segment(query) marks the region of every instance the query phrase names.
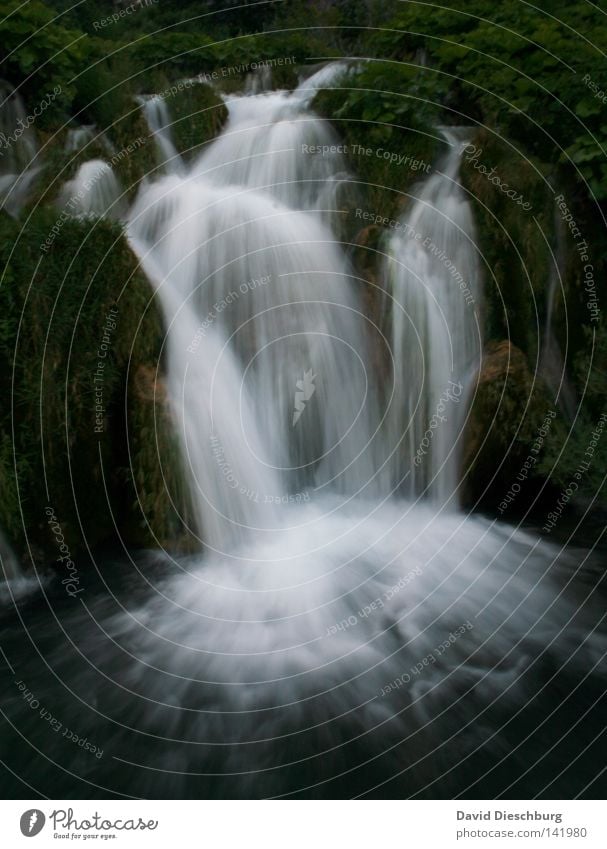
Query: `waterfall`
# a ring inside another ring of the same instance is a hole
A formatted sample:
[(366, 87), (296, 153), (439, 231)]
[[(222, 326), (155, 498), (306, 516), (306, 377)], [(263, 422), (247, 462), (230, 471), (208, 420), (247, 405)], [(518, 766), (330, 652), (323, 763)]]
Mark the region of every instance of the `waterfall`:
[(245, 94), (250, 96), (270, 91), (272, 87), (272, 68), (268, 65), (262, 65), (261, 67), (247, 75), (244, 88)]
[[(144, 268), (158, 293), (167, 326), (169, 363), (168, 386), (186, 465), (189, 470), (198, 532), (204, 531), (204, 541), (209, 548), (221, 549), (229, 539), (233, 549), (243, 542), (250, 530), (276, 527), (274, 516), (274, 497), (280, 493), (280, 483), (264, 457), (264, 446), (252, 411), (247, 389), (242, 383), (242, 372), (220, 329), (216, 327), (203, 328), (199, 311), (190, 293), (183, 293), (157, 261), (146, 242), (134, 235), (135, 230), (151, 236), (145, 215), (138, 221), (136, 212), (131, 222), (131, 244), (142, 258)], [(153, 215), (155, 205), (147, 192), (142, 202), (150, 205), (144, 211)], [(246, 435), (247, 447), (242, 446)]]
[[(167, 391), (194, 507), (194, 522), (206, 550), (187, 556), (130, 556), (127, 568), (99, 569), (85, 561), (82, 604), (55, 585), (57, 610), (33, 621), (40, 652), (13, 647), (25, 687), (34, 681), (37, 701), (80, 740), (71, 746), (14, 692), (5, 700), (5, 714), (18, 733), (3, 746), (3, 762), (25, 782), (64, 799), (74, 797), (74, 781), (90, 782), (83, 791), (149, 798), (394, 797), (454, 798), (480, 790), (491, 797), (531, 797), (539, 787), (530, 765), (542, 765), (558, 799), (570, 792), (561, 764), (571, 764), (582, 795), (595, 774), (579, 759), (579, 737), (571, 734), (567, 697), (583, 682), (592, 714), (583, 713), (588, 740), (604, 728), (596, 666), (604, 659), (603, 606), (585, 581), (594, 565), (583, 555), (502, 523), (443, 509), (457, 488), (457, 444), (480, 347), (481, 286), (470, 205), (457, 180), (463, 132), (443, 130), (450, 152), (416, 193), (389, 244), (384, 274), (393, 305), (386, 324), (395, 364), (393, 397), (380, 398), (365, 297), (332, 226), (331, 186), (349, 178), (332, 130), (309, 109), (314, 91), (344, 69), (329, 65), (290, 92), (251, 91), (225, 97), (230, 117), (221, 135), (196, 160), (184, 164), (174, 155), (167, 104), (148, 100), (144, 107), (166, 164), (142, 186), (128, 217), (127, 234), (164, 317)], [(391, 485), (379, 477), (385, 458), (401, 444)], [(23, 738), (41, 753), (38, 761), (23, 757)], [(40, 763), (57, 765), (41, 785)], [(567, 588), (576, 571), (582, 575), (576, 595)], [(379, 415), (383, 401), (391, 401), (385, 426)], [(554, 712), (553, 696), (560, 696), (566, 710)], [(407, 499), (428, 493), (425, 504)], [(108, 171), (88, 162), (91, 173)]]
[(65, 149), (66, 153), (76, 153), (95, 138), (95, 125), (81, 125), (68, 128), (66, 136)]
[(391, 343), (394, 366), (394, 392), (391, 398), (387, 430), (390, 447), (396, 449), (394, 486), (401, 485), (410, 497), (426, 496), (441, 506), (453, 498), (458, 482), (459, 441), (471, 380), (479, 363), (482, 343), (480, 314), (482, 301), (478, 254), (471, 204), (458, 182), (460, 159), (465, 143), (466, 131), (450, 128), (441, 132), (450, 149), (436, 170), (414, 193), (407, 212), (389, 241), (384, 271), (385, 285), (393, 300), (387, 330)]
[(205, 177), (217, 185), (239, 185), (262, 190), (294, 209), (318, 209), (328, 182), (346, 176), (346, 167), (343, 155), (334, 149), (339, 146), (339, 139), (329, 125), (310, 112), (308, 105), (320, 84), (343, 71), (341, 64), (337, 63), (324, 69), (302, 83), (294, 92), (273, 91), (256, 94), (233, 95), (225, 98), (229, 112), (227, 124), (220, 138), (200, 158), (194, 168), (196, 176)]
[(4, 534), (0, 530), (0, 603), (9, 603), (33, 592), (46, 580), (40, 576), (27, 575), (22, 568), (12, 548), (9, 544)]
[(73, 216), (95, 216), (119, 219), (126, 213), (126, 207), (122, 187), (111, 166), (103, 160), (96, 159), (85, 162), (79, 167), (75, 177), (64, 185), (58, 204)]
[(142, 96), (137, 99), (140, 105), (147, 124), (156, 144), (159, 164), (164, 172), (171, 173), (183, 173), (184, 167), (182, 159), (175, 146), (172, 138), (170, 113), (165, 98), (161, 95)]
[[(276, 527), (269, 505), (299, 503), (322, 490), (351, 495), (374, 492), (376, 472), (373, 445), (377, 407), (365, 339), (369, 333), (346, 259), (317, 203), (329, 178), (345, 169), (340, 156), (330, 152), (336, 139), (325, 123), (307, 110), (308, 89), (228, 98), (229, 120), (220, 138), (182, 175), (169, 175), (144, 189), (132, 211), (129, 226), (130, 239), (160, 297), (169, 336), (171, 398), (200, 506), (199, 516), (207, 540), (214, 546), (227, 535), (203, 520), (210, 510), (220, 513), (234, 509), (233, 522), (256, 528)], [(226, 487), (232, 485), (225, 502), (211, 482), (217, 479), (217, 447), (210, 444), (209, 426), (204, 426), (205, 409), (212, 410)], [(209, 393), (214, 380), (204, 371), (220, 360), (230, 376), (214, 376), (215, 398)], [(330, 149), (326, 157), (316, 151), (323, 145)], [(197, 433), (198, 447), (190, 440)]]
[(28, 116), (22, 100), (18, 93), (7, 83), (0, 81), (0, 207), (13, 216), (18, 215), (30, 196), (32, 186), (40, 172), (41, 168), (33, 163), (38, 150), (34, 129)]

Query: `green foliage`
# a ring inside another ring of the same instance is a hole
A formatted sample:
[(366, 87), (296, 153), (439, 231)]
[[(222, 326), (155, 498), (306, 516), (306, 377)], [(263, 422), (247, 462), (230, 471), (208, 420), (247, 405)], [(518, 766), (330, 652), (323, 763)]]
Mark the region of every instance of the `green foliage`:
[(418, 165), (414, 168), (383, 157), (383, 151), (398, 157), (411, 157), (407, 161), (432, 165), (439, 143), (434, 125), (438, 119), (440, 105), (426, 101), (426, 81), (423, 73), (397, 64), (378, 62), (357, 67), (335, 80), (331, 88), (320, 91), (312, 103), (314, 109), (333, 123), (340, 137), (346, 144), (352, 172), (360, 178), (361, 201), (368, 209), (389, 217), (396, 217), (406, 199), (406, 194), (412, 184), (420, 179)]
[(482, 0), (449, 3), (449, 8), (435, 8), (428, 14), (426, 4), (403, 3), (388, 26), (389, 32), (381, 32), (370, 39), (372, 55), (414, 58), (416, 50), (423, 48), (432, 66), (449, 81), (451, 90), (471, 115), (477, 112), (480, 120), (512, 138), (523, 140), (529, 151), (545, 161), (573, 162), (589, 184), (589, 190), (599, 201), (607, 198), (605, 159), (607, 137), (602, 105), (588, 83), (607, 93), (607, 65), (603, 59), (607, 48), (607, 19), (598, 8), (584, 2), (555, 2), (545, 5), (548, 15), (528, 4), (507, 3), (489, 8)]
[(99, 57), (87, 67), (83, 69), (78, 77), (73, 111), (82, 123), (96, 123), (101, 130), (110, 127), (116, 118), (133, 108), (134, 85), (129, 79), (128, 70), (116, 60), (103, 58), (106, 45), (100, 42), (91, 40), (95, 49), (93, 56)]
[(208, 47), (212, 40), (204, 35), (190, 33), (169, 32), (151, 35), (142, 35), (135, 40), (124, 44), (120, 50), (127, 59), (129, 64), (138, 73), (148, 73), (152, 70), (161, 70), (166, 74), (174, 77), (176, 73), (195, 74), (210, 67), (213, 62), (213, 56)]
[[(498, 340), (508, 338), (534, 362), (537, 353), (537, 337), (536, 314), (544, 315), (546, 311), (546, 292), (551, 266), (550, 248), (554, 246), (554, 201), (546, 177), (542, 172), (542, 164), (513, 150), (507, 141), (488, 131), (481, 131), (471, 140), (476, 150), (476, 160), (465, 154), (462, 159), (461, 178), (475, 209), (475, 216), (484, 267), (486, 306), (486, 334), (489, 339)], [(507, 195), (488, 178), (487, 172), (492, 173), (504, 185), (512, 189), (530, 208), (524, 208)], [(484, 168), (484, 172), (474, 165)]]
[(201, 148), (216, 136), (227, 118), (227, 109), (224, 103), (210, 86), (203, 84), (198, 84), (185, 89), (170, 98), (170, 109), (173, 122), (172, 127), (173, 137), (178, 150), (190, 156), (198, 152)]
[(24, 98), (34, 104), (38, 103), (57, 86), (62, 92), (39, 118), (40, 127), (58, 119), (69, 106), (75, 92), (74, 78), (82, 66), (86, 52), (86, 35), (76, 30), (68, 30), (53, 21), (53, 14), (44, 3), (33, 0), (23, 3), (18, 0), (3, 0), (0, 12), (0, 62), (2, 69), (1, 75), (15, 86), (19, 86)]
[(353, 76), (348, 78), (351, 88), (342, 106), (335, 113), (338, 118), (346, 115), (357, 115), (361, 121), (379, 122), (374, 131), (374, 141), (383, 143), (399, 137), (401, 127), (407, 129), (431, 126), (437, 122), (442, 112), (441, 102), (447, 91), (447, 87), (432, 70), (418, 68), (404, 63), (375, 61), (367, 65), (361, 66)]

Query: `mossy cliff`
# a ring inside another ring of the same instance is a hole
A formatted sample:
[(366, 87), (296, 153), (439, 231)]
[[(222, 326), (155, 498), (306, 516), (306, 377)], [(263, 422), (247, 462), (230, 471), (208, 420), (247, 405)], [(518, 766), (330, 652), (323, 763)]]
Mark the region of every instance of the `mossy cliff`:
[[(593, 281), (605, 278), (604, 238), (592, 199), (580, 191), (566, 169), (541, 160), (512, 141), (483, 129), (475, 135), (462, 157), (461, 180), (473, 203), (485, 280), (485, 361), (479, 373), (479, 389), (473, 404), (464, 465), (467, 499), (499, 512), (503, 497), (515, 479), (517, 463), (533, 449), (545, 410), (552, 410), (555, 415), (539, 456), (534, 455), (514, 511), (540, 507), (553, 491), (566, 484), (581, 462), (603, 409), (607, 382), (605, 375), (607, 340), (601, 315), (589, 300), (584, 268), (591, 265)], [(547, 324), (552, 283), (551, 333), (566, 362), (565, 390), (550, 375), (551, 362), (546, 362)], [(581, 506), (599, 491), (604, 465), (595, 457), (580, 482), (573, 500)], [(485, 446), (477, 457), (474, 451), (484, 440)], [(498, 468), (493, 458), (505, 456)], [(495, 466), (489, 486), (489, 465)], [(583, 395), (583, 401), (576, 415), (575, 408)], [(597, 507), (606, 503), (599, 494)]]
[(52, 507), (72, 553), (122, 534), (126, 544), (148, 545), (180, 540), (184, 533), (177, 514), (185, 504), (180, 485), (178, 456), (160, 380), (157, 393), (142, 389), (142, 373), (156, 375), (161, 366), (162, 327), (152, 290), (118, 226), (104, 221), (65, 221), (48, 251), (41, 248), (57, 221), (57, 212), (42, 208), (23, 225), (3, 215), (0, 221), (0, 260), (4, 273), (0, 289), (0, 378), (3, 397), (0, 454), (0, 524), (14, 540), (21, 556), (26, 552), (26, 536), (34, 555), (44, 555), (51, 544), (45, 507)]
[[(576, 173), (576, 161), (554, 155), (555, 148), (542, 143), (538, 133), (525, 133), (521, 112), (494, 114), (492, 100), (467, 100), (466, 93), (437, 72), (439, 66), (419, 67), (418, 43), (394, 35), (394, 59), (353, 65), (316, 96), (312, 107), (330, 123), (343, 147), (352, 178), (336, 203), (342, 217), (342, 236), (359, 279), (368, 281), (366, 311), (380, 326), (389, 307), (381, 292), (383, 254), (392, 222), (407, 212), (412, 187), (439, 166), (442, 153), (441, 124), (469, 126), (469, 143), (461, 158), (460, 181), (473, 206), (484, 281), (483, 328), (486, 344), (464, 442), (462, 473), (465, 504), (495, 511), (536, 441), (547, 411), (554, 411), (550, 431), (525, 475), (526, 484), (511, 511), (543, 510), (543, 502), (571, 478), (592, 439), (607, 391), (605, 360), (607, 337), (600, 308), (601, 282), (606, 275), (606, 245), (601, 197), (587, 167)], [(582, 507), (599, 487), (605, 465), (595, 456), (573, 499)], [(548, 334), (563, 356), (566, 369), (565, 389), (559, 392), (558, 362), (551, 362)], [(571, 418), (582, 396), (584, 401), (571, 428)], [(380, 382), (386, 364), (377, 363)], [(424, 165), (417, 171), (410, 166), (418, 161)], [(579, 245), (586, 241), (588, 258)], [(590, 183), (579, 182), (587, 172)]]

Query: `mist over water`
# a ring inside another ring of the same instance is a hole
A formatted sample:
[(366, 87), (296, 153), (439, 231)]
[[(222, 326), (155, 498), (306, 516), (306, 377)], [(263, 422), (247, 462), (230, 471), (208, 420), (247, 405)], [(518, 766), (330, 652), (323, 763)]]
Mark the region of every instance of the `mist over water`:
[[(44, 674), (37, 688), (49, 702), (64, 687), (76, 696), (62, 721), (108, 741), (101, 759), (75, 754), (70, 770), (85, 781), (84, 796), (98, 789), (124, 796), (174, 797), (377, 796), (529, 795), (535, 778), (525, 774), (530, 752), (547, 747), (545, 739), (524, 736), (536, 716), (535, 701), (556, 669), (567, 686), (598, 672), (606, 646), (591, 630), (601, 615), (566, 584), (579, 559), (531, 533), (458, 511), (460, 436), (481, 358), (482, 285), (471, 208), (457, 180), (465, 130), (443, 129), (447, 152), (408, 205), (401, 230), (387, 244), (383, 283), (393, 300), (384, 332), (395, 367), (390, 392), (382, 394), (370, 351), (383, 339), (364, 309), (363, 290), (333, 229), (327, 186), (348, 177), (341, 155), (309, 155), (304, 147), (335, 144), (335, 135), (310, 109), (311, 93), (343, 69), (330, 66), (292, 92), (266, 91), (261, 84), (225, 98), (230, 117), (219, 139), (187, 166), (175, 152), (166, 102), (148, 98), (142, 105), (165, 168), (142, 189), (128, 216), (127, 234), (161, 306), (166, 330), (166, 383), (202, 552), (181, 558), (165, 556), (142, 566), (136, 591), (90, 600), (58, 619), (86, 661), (84, 673), (49, 645), (51, 675)], [(70, 786), (61, 752), (53, 769), (60, 787)], [(550, 769), (574, 744), (566, 739), (546, 763)], [(546, 727), (556, 734), (564, 718), (557, 711)], [(79, 699), (91, 707), (79, 715), (74, 706)], [(52, 759), (52, 739), (40, 743)]]

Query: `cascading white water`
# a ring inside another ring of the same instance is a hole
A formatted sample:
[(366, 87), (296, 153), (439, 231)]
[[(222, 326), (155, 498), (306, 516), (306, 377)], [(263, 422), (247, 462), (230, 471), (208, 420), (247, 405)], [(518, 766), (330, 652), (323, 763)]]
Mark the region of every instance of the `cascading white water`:
[(342, 65), (335, 63), (304, 82), (293, 92), (275, 91), (244, 95), (234, 95), (225, 99), (229, 109), (228, 123), (220, 139), (198, 160), (193, 173), (218, 185), (239, 185), (262, 190), (281, 201), (292, 209), (313, 209), (318, 207), (327, 183), (345, 175), (346, 169), (343, 156), (334, 150), (340, 141), (326, 121), (321, 120), (307, 108), (321, 81), (327, 82), (343, 72)]
[(74, 153), (80, 150), (95, 138), (95, 125), (80, 125), (73, 127), (69, 127), (66, 135), (65, 148), (66, 153)]
[(27, 201), (33, 184), (41, 170), (39, 165), (32, 164), (38, 150), (34, 129), (21, 98), (8, 83), (0, 81), (0, 207), (13, 216), (17, 215)]
[[(508, 723), (534, 697), (535, 659), (542, 654), (574, 659), (584, 675), (600, 658), (605, 646), (588, 632), (585, 605), (562, 591), (577, 563), (557, 548), (507, 526), (387, 495), (368, 485), (380, 467), (382, 451), (377, 449), (378, 402), (366, 347), (370, 332), (345, 257), (318, 205), (323, 183), (344, 166), (337, 158), (315, 162), (300, 148), (305, 138), (325, 139), (325, 127), (308, 109), (309, 90), (232, 99), (229, 124), (214, 145), (183, 175), (166, 175), (144, 187), (129, 217), (128, 234), (162, 306), (167, 333), (168, 387), (202, 538), (216, 551), (177, 560), (179, 575), (165, 578), (144, 603), (132, 598), (110, 618), (105, 595), (66, 617), (89, 664), (76, 680), (61, 648), (49, 654), (53, 675), (95, 705), (93, 719), (62, 713), (62, 721), (93, 739), (104, 716), (116, 758), (82, 758), (75, 774), (122, 793), (146, 795), (242, 797), (380, 793), (389, 781), (397, 798), (414, 793), (453, 795), (463, 789), (451, 775), (490, 740), (491, 766), (514, 748), (513, 771), (526, 769), (525, 753), (510, 744)], [(397, 373), (397, 402), (383, 450), (388, 453), (408, 424), (409, 378), (428, 415), (449, 380), (462, 387), (459, 411), (480, 340), (463, 334), (481, 301), (470, 210), (456, 182), (459, 140), (448, 133), (452, 145), (443, 174), (430, 177), (406, 219), (423, 238), (394, 240), (388, 272), (395, 301), (393, 344)], [(459, 271), (476, 300), (468, 305), (445, 260)], [(438, 441), (432, 467), (448, 462), (448, 444)], [(454, 486), (452, 470), (436, 490), (448, 498)], [(129, 732), (144, 742), (131, 750)], [(409, 312), (410, 322), (397, 318), (401, 306)], [(486, 713), (497, 702), (498, 719)], [(447, 429), (456, 439), (452, 416)]]
[(444, 506), (452, 497), (458, 485), (459, 438), (471, 379), (479, 364), (482, 344), (480, 314), (482, 298), (479, 270), (480, 266), (471, 206), (466, 195), (458, 183), (458, 173), (465, 133), (456, 129), (443, 129), (442, 134), (450, 149), (434, 174), (424, 182), (411, 201), (409, 209), (389, 241), (384, 272), (387, 288), (393, 298), (388, 329), (394, 360), (394, 394), (391, 400), (387, 431), (391, 447), (396, 447), (395, 484), (403, 482), (404, 490), (411, 497), (425, 496)]
[[(214, 337), (227, 338), (227, 355), (238, 355), (241, 378), (216, 382), (217, 391), (223, 393), (227, 419), (241, 423), (240, 441), (232, 441), (230, 471), (246, 465), (248, 455), (260, 460), (256, 444), (265, 444), (263, 463), (267, 463), (274, 477), (269, 491), (248, 476), (234, 471), (234, 478), (250, 502), (248, 514), (257, 509), (256, 527), (267, 527), (268, 504), (299, 501), (326, 487), (351, 495), (374, 486), (374, 387), (370, 385), (364, 321), (344, 255), (315, 204), (329, 176), (344, 168), (340, 157), (318, 154), (317, 144), (331, 146), (335, 139), (324, 123), (304, 109), (310, 89), (229, 99), (230, 119), (221, 137), (193, 165), (187, 177), (170, 176), (146, 188), (131, 213), (129, 234), (164, 303), (173, 358), (169, 373), (195, 374), (200, 361), (214, 360)], [(216, 475), (217, 459), (203, 439), (203, 449), (184, 445), (198, 489)], [(183, 435), (196, 433), (201, 414), (198, 404), (212, 408), (212, 398), (199, 394), (191, 407), (173, 391)], [(220, 441), (225, 423), (215, 418)], [(246, 395), (250, 412), (242, 413), (242, 400)]]
[(149, 96), (142, 96), (138, 98), (145, 120), (155, 141), (158, 154), (159, 163), (163, 170), (169, 173), (183, 173), (183, 162), (173, 142), (170, 125), (171, 121), (166, 99), (160, 95), (151, 95)]
[(13, 550), (9, 544), (4, 534), (0, 530), (0, 602), (8, 602), (18, 599), (39, 588), (42, 579), (26, 573), (22, 568)]
[(74, 178), (65, 184), (60, 195), (59, 204), (68, 214), (75, 216), (89, 216), (108, 217), (118, 219), (122, 218), (126, 211), (126, 206), (121, 185), (111, 166), (101, 159), (94, 159), (85, 162), (80, 166)]
[[(164, 269), (148, 251), (147, 244), (132, 235), (132, 244), (142, 257), (144, 266), (159, 295), (167, 325), (169, 363), (168, 387), (192, 487), (198, 530), (204, 530), (205, 543), (212, 548), (223, 549), (228, 539), (235, 548), (255, 530), (276, 526), (272, 501), (264, 499), (280, 494), (280, 481), (264, 459), (264, 447), (236, 358), (218, 327), (206, 328), (201, 336), (201, 320), (192, 295), (173, 285), (174, 277), (166, 278)], [(138, 229), (136, 218), (131, 223), (132, 231)], [(242, 445), (246, 433), (248, 450)]]
[(266, 65), (248, 74), (245, 83), (245, 94), (251, 96), (272, 90), (272, 71), (270, 65)]

